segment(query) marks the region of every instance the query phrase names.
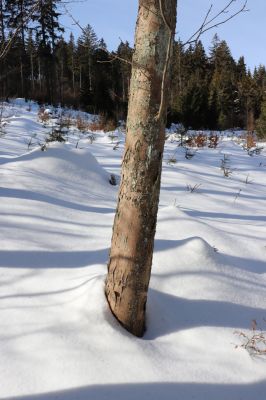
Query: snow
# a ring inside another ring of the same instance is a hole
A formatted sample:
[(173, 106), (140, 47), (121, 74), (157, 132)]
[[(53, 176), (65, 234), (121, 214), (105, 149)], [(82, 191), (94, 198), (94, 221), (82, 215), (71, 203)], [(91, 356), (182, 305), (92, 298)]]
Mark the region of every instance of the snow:
[[(21, 99), (4, 107), (5, 134), (0, 136), (0, 238), (1, 242), (0, 259), (0, 321), (0, 398), (22, 400), (123, 400), (127, 399), (238, 400), (264, 399), (266, 389), (266, 359), (262, 356), (253, 357), (245, 348), (235, 346), (242, 343), (235, 330), (251, 335), (251, 323), (254, 318), (265, 331), (266, 262), (266, 152), (250, 157), (234, 139), (225, 134), (217, 149), (199, 149), (191, 159), (186, 159), (183, 149), (170, 140), (166, 142), (155, 248), (147, 311), (147, 330), (143, 339), (133, 337), (121, 328), (109, 311), (104, 295), (104, 282), (118, 187), (109, 184), (110, 174), (119, 177), (123, 151), (124, 133), (117, 129), (115, 139), (102, 132), (96, 132), (93, 144), (72, 125), (66, 143), (50, 143), (46, 151), (39, 149), (54, 122), (48, 122), (45, 128), (38, 118), (38, 106), (33, 103), (30, 108)], [(220, 165), (226, 153), (231, 176), (224, 176)], [(27, 144), (34, 134), (33, 146)], [(187, 188), (197, 186), (191, 193)], [(176, 163), (168, 163), (174, 156)]]

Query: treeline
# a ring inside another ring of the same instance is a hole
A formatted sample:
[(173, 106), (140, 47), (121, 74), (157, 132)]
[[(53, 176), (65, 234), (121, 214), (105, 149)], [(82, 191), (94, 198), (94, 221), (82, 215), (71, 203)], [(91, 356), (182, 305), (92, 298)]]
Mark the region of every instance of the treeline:
[[(0, 0), (0, 98), (6, 98), (16, 96), (36, 100), (42, 103), (69, 105), (82, 108), (93, 113), (102, 113), (114, 118), (124, 117), (127, 109), (128, 89), (129, 85), (132, 50), (127, 43), (121, 43), (116, 52), (110, 56), (103, 39), (98, 39), (90, 24), (84, 30), (76, 41), (72, 33), (67, 41), (63, 35), (63, 29), (60, 25), (60, 0)], [(125, 59), (128, 63), (119, 61), (113, 57), (116, 56)]]
[(245, 128), (251, 131), (255, 129), (255, 121), (259, 117), (266, 87), (266, 71), (264, 66), (255, 67), (253, 74), (246, 68), (244, 57), (240, 57), (238, 61), (235, 61), (226, 42), (215, 35), (207, 56), (201, 41), (195, 45), (185, 49), (181, 42), (175, 44), (171, 93), (171, 106), (170, 112), (173, 118), (182, 122), (187, 127), (198, 129), (204, 128), (213, 129), (225, 129), (235, 127)]
[[(60, 0), (0, 0), (0, 99), (17, 96), (36, 100), (42, 103), (61, 104), (80, 108), (93, 113), (100, 113), (117, 120), (126, 117), (130, 77), (132, 50), (127, 42), (120, 44), (115, 52), (109, 53), (103, 39), (99, 39), (90, 25), (84, 28), (79, 38), (75, 39), (73, 35), (67, 40), (60, 24)], [(167, 122), (182, 122), (186, 128), (201, 129), (223, 129), (237, 127), (253, 130), (262, 110), (266, 108), (263, 103), (266, 83), (266, 71), (264, 66), (260, 66), (251, 73), (246, 67), (244, 57), (235, 62), (226, 41), (220, 40), (216, 34), (207, 55), (201, 42), (187, 48), (180, 42), (175, 42), (171, 84), (169, 89), (170, 103)]]

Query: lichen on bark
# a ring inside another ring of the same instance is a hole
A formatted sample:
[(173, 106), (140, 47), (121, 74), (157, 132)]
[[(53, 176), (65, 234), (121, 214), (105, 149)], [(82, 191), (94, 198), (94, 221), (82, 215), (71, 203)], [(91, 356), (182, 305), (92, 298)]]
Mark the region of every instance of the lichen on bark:
[[(105, 291), (111, 311), (125, 328), (136, 336), (142, 336), (145, 329), (145, 313), (148, 288), (150, 277), (160, 189), (160, 182), (165, 134), (165, 112), (162, 117), (157, 118), (161, 103), (161, 91), (169, 41), (169, 29), (165, 24), (161, 14), (159, 0), (140, 0), (138, 18), (136, 30), (129, 104), (125, 150), (122, 165), (121, 181), (115, 218)], [(168, 0), (165, 12), (174, 29), (176, 16), (176, 0)]]

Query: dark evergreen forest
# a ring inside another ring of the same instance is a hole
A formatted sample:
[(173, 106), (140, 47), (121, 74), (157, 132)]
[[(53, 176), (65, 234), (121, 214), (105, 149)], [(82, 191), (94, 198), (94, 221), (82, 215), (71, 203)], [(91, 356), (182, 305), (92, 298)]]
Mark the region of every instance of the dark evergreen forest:
[[(92, 27), (88, 24), (77, 39), (71, 34), (68, 39), (60, 23), (60, 0), (47, 0), (38, 2), (31, 0), (0, 0), (0, 99), (7, 99), (15, 96), (35, 100), (41, 103), (60, 104), (82, 109), (92, 113), (100, 113), (115, 120), (124, 119), (126, 114), (130, 77), (132, 50), (127, 42), (121, 42), (115, 52), (109, 52), (103, 39), (97, 37)], [(262, 110), (266, 110), (264, 99), (266, 80), (266, 67), (259, 65), (252, 73), (246, 66), (244, 57), (234, 60), (226, 42), (215, 35), (207, 53), (200, 41), (193, 45), (185, 46), (181, 41), (175, 42), (171, 84), (169, 89), (170, 103), (167, 122), (182, 122), (186, 128), (201, 129), (224, 129), (236, 127), (253, 130)]]

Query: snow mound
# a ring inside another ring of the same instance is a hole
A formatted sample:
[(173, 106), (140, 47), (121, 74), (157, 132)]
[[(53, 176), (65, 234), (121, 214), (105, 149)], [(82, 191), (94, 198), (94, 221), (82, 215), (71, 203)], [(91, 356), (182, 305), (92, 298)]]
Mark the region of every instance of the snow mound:
[(192, 258), (199, 257), (199, 255), (203, 258), (210, 258), (215, 259), (215, 255), (213, 247), (205, 240), (203, 238), (199, 237), (192, 237), (185, 241), (184, 244), (184, 251), (192, 257)]
[[(0, 217), (0, 222), (5, 240), (1, 257), (0, 266), (43, 268), (75, 267), (106, 262), (108, 255), (106, 240), (110, 236), (117, 188), (109, 183), (110, 174), (102, 167), (98, 163), (93, 155), (87, 150), (76, 150), (65, 144), (57, 144), (50, 145), (47, 151), (36, 150), (22, 156), (10, 159), (5, 159), (5, 163), (1, 165), (1, 181), (0, 192), (2, 213)], [(102, 229), (107, 224), (110, 228), (110, 234)], [(94, 251), (87, 251), (84, 240)], [(93, 234), (89, 233), (94, 225)], [(14, 231), (14, 222), (17, 228)]]
[(2, 158), (1, 164), (8, 164), (9, 171), (16, 170), (19, 177), (16, 185), (17, 189), (26, 188), (31, 187), (31, 191), (35, 193), (56, 194), (57, 197), (64, 198), (67, 193), (74, 198), (80, 197), (80, 200), (86, 201), (86, 198), (83, 199), (82, 193), (87, 196), (92, 195), (102, 195), (103, 191), (108, 193), (113, 198), (114, 191), (113, 187), (109, 184), (110, 175), (97, 161), (95, 157), (87, 150), (74, 149), (66, 144), (56, 143), (49, 146), (45, 152), (38, 149), (24, 155), (10, 159)]
[[(252, 336), (251, 320), (256, 320), (259, 328), (265, 329), (266, 270), (265, 259), (265, 232), (266, 167), (265, 154), (250, 156), (239, 146), (226, 139), (221, 141), (217, 149), (199, 149), (193, 159), (186, 159), (183, 150), (176, 147), (176, 143), (166, 142), (166, 160), (174, 156), (176, 163), (164, 163), (152, 273), (147, 304), (147, 331), (142, 339), (133, 337), (122, 329), (109, 310), (104, 293), (104, 282), (111, 238), (117, 188), (109, 185), (110, 172), (119, 176), (123, 149), (123, 135), (109, 135), (99, 131), (92, 143), (75, 130), (68, 137), (72, 144), (51, 143), (46, 153), (38, 149), (26, 154), (30, 132), (35, 133), (34, 144), (43, 143), (48, 132), (41, 124), (36, 126), (37, 107), (29, 113), (18, 102), (9, 108), (19, 111), (21, 118), (11, 118), (1, 139), (0, 154), (0, 196), (1, 200), (0, 229), (1, 326), (0, 335), (0, 398), (12, 400), (104, 400), (162, 399), (203, 400), (247, 400), (264, 398), (266, 385), (265, 357), (253, 358), (241, 345), (243, 339), (234, 334), (236, 330)], [(226, 151), (229, 155), (230, 167), (233, 172), (230, 177), (224, 177), (220, 165)], [(192, 193), (186, 187), (200, 184), (200, 188)], [(87, 149), (75, 149), (76, 144)], [(247, 174), (253, 184), (247, 184)], [(122, 142), (114, 149), (117, 139)]]
[(66, 144), (61, 144), (57, 143), (49, 146), (47, 151), (35, 151), (21, 158), (29, 161), (27, 168), (34, 170), (44, 171), (48, 175), (55, 176), (60, 176), (61, 179), (73, 182), (73, 180), (82, 182), (84, 184), (89, 180), (104, 184), (109, 181), (110, 174), (101, 167), (96, 159), (88, 150), (72, 149)]

